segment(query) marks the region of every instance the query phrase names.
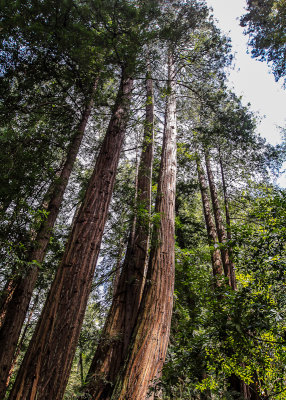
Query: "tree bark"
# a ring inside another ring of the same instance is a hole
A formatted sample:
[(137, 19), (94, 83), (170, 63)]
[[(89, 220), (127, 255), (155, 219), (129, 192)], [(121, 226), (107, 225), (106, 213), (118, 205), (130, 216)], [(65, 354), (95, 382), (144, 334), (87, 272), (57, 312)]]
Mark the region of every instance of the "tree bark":
[(114, 184), (121, 149), (125, 135), (128, 118), (133, 81), (129, 76), (125, 76), (123, 71), (121, 82), (111, 119), (92, 175), (89, 182), (85, 197), (73, 226), (65, 251), (32, 339), (11, 392), (9, 399), (50, 400), (58, 400), (62, 399), (71, 367), (90, 291), (95, 268)]
[(6, 385), (8, 387), (10, 380), (16, 366), (17, 360), (19, 356), (23, 346), (24, 342), (25, 341), (28, 329), (30, 326), (33, 315), (39, 301), (39, 294), (36, 295), (38, 296), (36, 296), (32, 307), (27, 318), (27, 320), (25, 324), (25, 327), (22, 333), (13, 358)]
[(112, 297), (114, 297), (116, 293), (118, 286), (120, 276), (121, 272), (121, 267), (122, 261), (124, 254), (125, 245), (122, 236), (121, 236), (119, 244), (119, 249), (116, 261), (116, 263), (115, 267), (112, 272), (113, 273), (112, 284)]
[(29, 266), (28, 269), (24, 275), (13, 278), (10, 283), (12, 291), (7, 291), (8, 296), (4, 302), (3, 300), (1, 313), (2, 325), (0, 331), (0, 398), (4, 397), (6, 389), (6, 383), (13, 357), (19, 338), (22, 326), (24, 322), (36, 283), (39, 271), (39, 265), (43, 262), (51, 236), (54, 225), (58, 215), (63, 198), (84, 134), (87, 123), (94, 103), (93, 98), (98, 82), (98, 78), (94, 85), (91, 98), (84, 111), (78, 129), (72, 140), (60, 175), (49, 190), (45, 200), (47, 203), (45, 207), (47, 212), (47, 218), (42, 222), (26, 259)]
[[(203, 169), (200, 162), (199, 156), (197, 155), (196, 159), (198, 176), (204, 214), (209, 244), (210, 246), (214, 246), (218, 244), (217, 234), (214, 222), (212, 217), (211, 208), (209, 200), (206, 179)], [(211, 257), (213, 272), (214, 277), (216, 286), (219, 286), (219, 281), (218, 277), (222, 275), (223, 273), (222, 261), (220, 253), (219, 248), (214, 248), (214, 250), (211, 250)]]
[[(213, 205), (214, 211), (216, 217), (216, 221), (219, 239), (221, 243), (225, 243), (226, 241), (231, 239), (230, 218), (225, 179), (221, 155), (220, 156), (220, 165), (224, 198), (225, 212), (226, 216), (227, 230), (226, 232), (222, 222), (218, 198), (215, 187), (214, 180), (210, 164), (209, 155), (205, 152), (206, 160), (206, 164), (208, 173), (210, 188), (212, 196)], [(253, 390), (251, 386), (246, 385), (242, 380), (233, 374), (229, 379), (229, 384), (232, 390), (236, 391), (240, 399), (241, 394), (245, 399), (250, 400), (256, 400), (257, 393)], [(222, 256), (224, 264), (227, 269), (228, 273), (229, 283), (233, 290), (237, 290), (237, 286), (236, 281), (234, 264), (232, 260), (231, 253), (231, 249), (222, 249)]]
[(85, 398), (100, 399), (110, 399), (118, 373), (126, 356), (140, 303), (145, 279), (150, 229), (151, 195), (153, 155), (154, 121), (153, 82), (148, 72), (146, 83), (147, 95), (143, 145), (138, 173), (136, 202), (134, 219), (135, 225), (131, 230), (125, 258), (114, 298), (96, 351), (87, 376), (88, 383), (85, 388)]
[(9, 303), (11, 300), (13, 296), (14, 291), (16, 287), (16, 282), (18, 281), (14, 278), (10, 278), (6, 283), (0, 297), (0, 330), (5, 320), (7, 310)]
[[(210, 159), (208, 154), (209, 153), (205, 152), (205, 158), (208, 178), (210, 189), (211, 196), (213, 207), (215, 220), (219, 242), (225, 247), (227, 240), (227, 235), (223, 223), (218, 197), (215, 185), (214, 178), (211, 167), (210, 163)], [(230, 263), (231, 265), (228, 249), (222, 246), (221, 250), (222, 260), (225, 276), (227, 276), (229, 280), (229, 285), (236, 291), (236, 280), (231, 278), (231, 268)]]
[[(227, 237), (228, 241), (230, 241), (232, 237), (231, 236), (231, 222), (230, 218), (229, 207), (225, 177), (224, 171), (223, 164), (220, 152), (219, 153), (219, 160), (221, 172), (222, 181), (223, 193), (224, 197), (225, 213), (227, 228)], [(229, 254), (230, 264), (230, 273), (231, 285), (235, 290), (237, 286), (235, 274), (235, 267), (233, 262), (233, 258), (231, 248), (228, 249)]]
[(154, 225), (151, 250), (146, 281), (135, 328), (124, 367), (118, 377), (112, 396), (112, 400), (145, 400), (148, 390), (154, 385), (154, 380), (159, 379), (165, 359), (169, 338), (173, 301), (175, 259), (174, 254), (175, 243), (174, 236), (175, 201), (176, 173), (176, 122), (175, 69), (173, 57), (169, 52), (168, 61), (168, 91), (165, 118), (163, 145), (155, 210), (157, 215), (160, 219)]

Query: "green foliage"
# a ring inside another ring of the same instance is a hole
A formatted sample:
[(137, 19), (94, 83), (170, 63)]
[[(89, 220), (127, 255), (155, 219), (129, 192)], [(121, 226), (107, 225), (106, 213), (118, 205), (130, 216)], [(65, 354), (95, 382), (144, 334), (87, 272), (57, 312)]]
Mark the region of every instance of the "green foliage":
[(286, 26), (285, 22), (286, 18), (286, 4), (285, 0), (247, 0), (247, 13), (241, 19), (241, 25), (247, 28), (245, 32), (250, 38), (249, 43), (252, 48), (252, 55), (262, 61), (266, 61), (271, 65), (276, 81), (278, 80), (286, 74), (285, 64), (286, 56), (285, 46), (286, 40)]
[[(232, 227), (234, 237), (232, 242), (238, 285), (238, 291), (233, 291), (225, 284), (214, 290), (211, 279), (209, 252), (205, 243), (196, 244), (192, 249), (188, 243), (188, 250), (176, 249), (176, 275), (175, 308), (173, 317), (171, 343), (167, 362), (165, 366), (162, 385), (167, 399), (177, 399), (198, 398), (201, 391), (208, 397), (211, 392), (215, 399), (232, 399), (231, 391), (227, 388), (230, 377), (235, 375), (249, 385), (254, 385), (261, 396), (265, 395), (282, 400), (285, 395), (284, 369), (285, 361), (285, 315), (286, 307), (285, 286), (286, 282), (285, 269), (285, 238), (286, 195), (285, 190), (265, 186), (256, 188), (241, 198), (243, 209), (236, 215), (237, 220)], [(187, 224), (179, 224), (178, 230), (185, 229)]]
[[(161, 215), (154, 212), (150, 220), (144, 204), (135, 202), (135, 161), (144, 125), (141, 121), (146, 100), (142, 95), (143, 87), (139, 82), (146, 71), (146, 47), (154, 70), (157, 129), (152, 192), (156, 196), (160, 161), (162, 124), (160, 118), (168, 91), (164, 63), (167, 47), (173, 51), (177, 63), (178, 97), (178, 169), (176, 204), (176, 267), (175, 302), (169, 351), (161, 383), (164, 399), (233, 399), (235, 394), (229, 387), (229, 380), (234, 375), (249, 385), (255, 385), (261, 396), (282, 400), (285, 396), (285, 357), (286, 337), (285, 322), (286, 304), (285, 290), (286, 192), (270, 186), (271, 172), (277, 173), (283, 160), (283, 147), (268, 146), (255, 132), (256, 117), (225, 85), (225, 69), (232, 60), (229, 40), (221, 34), (209, 18), (205, 5), (199, 1), (174, 1), (82, 0), (49, 1), (0, 0), (1, 39), (0, 64), (0, 146), (5, 149), (0, 156), (0, 260), (4, 266), (0, 278), (1, 288), (9, 277), (26, 271), (25, 255), (40, 224), (47, 216), (43, 203), (49, 185), (57, 179), (70, 141), (77, 129), (83, 110), (89, 99), (95, 78), (101, 74), (93, 112), (59, 219), (52, 236), (47, 257), (41, 266), (37, 288), (40, 298), (23, 347), (25, 351), (58, 263), (62, 256), (72, 219), (73, 211), (81, 204), (92, 168), (92, 161), (98, 150), (114, 104), (119, 70), (122, 66), (136, 78), (135, 98), (125, 147), (126, 153), (121, 159), (93, 287), (67, 391), (66, 398), (75, 398), (87, 372), (111, 300), (115, 275), (120, 269), (134, 215), (147, 230), (151, 221), (154, 237)], [(219, 287), (215, 287), (212, 275), (210, 252), (215, 248), (208, 243), (195, 166), (196, 156), (207, 147), (216, 170), (215, 178), (223, 210), (222, 182), (218, 170), (222, 162), (227, 180), (227, 197), (230, 204), (232, 239), (217, 248), (231, 247), (236, 267), (238, 291), (229, 289), (225, 278), (221, 277)], [(276, 79), (285, 75), (285, 22), (285, 0), (249, 1), (248, 13), (242, 20), (252, 38), (253, 55), (273, 62)]]

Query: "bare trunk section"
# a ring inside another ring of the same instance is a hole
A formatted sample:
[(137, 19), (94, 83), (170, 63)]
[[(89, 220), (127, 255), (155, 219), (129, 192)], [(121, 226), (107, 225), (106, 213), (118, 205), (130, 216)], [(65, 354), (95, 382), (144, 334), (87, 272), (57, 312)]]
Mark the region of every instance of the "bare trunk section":
[[(205, 174), (201, 165), (200, 160), (197, 155), (196, 159), (198, 175), (202, 201), (205, 220), (207, 230), (209, 245), (214, 247), (218, 242), (217, 235), (215, 225), (212, 217), (211, 208), (208, 195), (208, 191), (207, 186)], [(219, 249), (215, 248), (214, 250), (211, 250), (211, 257), (212, 263), (213, 273), (215, 280), (216, 286), (220, 285), (219, 284), (218, 276), (221, 276), (223, 273), (222, 261)]]
[[(225, 245), (227, 241), (227, 235), (223, 223), (218, 197), (215, 185), (214, 178), (211, 167), (210, 163), (210, 159), (208, 154), (206, 151), (205, 156), (207, 172), (209, 183), (211, 196), (213, 207), (219, 242), (223, 245)], [(236, 280), (231, 278), (234, 277), (234, 270), (232, 275), (231, 273), (231, 263), (229, 253), (227, 248), (223, 247), (221, 249), (222, 260), (224, 269), (225, 276), (227, 276), (229, 280), (229, 285), (236, 291)]]
[[(229, 205), (227, 191), (227, 187), (225, 177), (222, 157), (219, 148), (219, 161), (221, 173), (224, 199), (225, 212), (227, 228), (227, 240), (231, 240), (232, 237), (231, 232), (231, 222), (229, 209)], [(239, 382), (239, 392), (243, 394), (244, 398), (247, 400), (259, 400), (260, 397), (256, 389), (256, 377), (254, 377), (255, 381), (253, 384), (247, 385), (242, 381), (237, 378)], [(230, 266), (230, 276), (233, 288), (236, 289), (235, 267), (233, 262), (233, 258), (231, 248), (229, 248)]]
[(58, 400), (62, 399), (68, 378), (90, 291), (95, 268), (114, 184), (121, 149), (125, 134), (129, 111), (133, 80), (123, 74), (119, 90), (111, 119), (92, 175), (89, 182), (85, 197), (74, 224), (62, 259), (26, 355), (21, 366), (9, 399), (50, 400)]
[(148, 73), (146, 84), (147, 91), (146, 114), (144, 132), (143, 147), (138, 171), (137, 190), (134, 221), (135, 225), (131, 230), (126, 254), (116, 292), (95, 354), (87, 378), (88, 383), (85, 388), (86, 398), (99, 399), (110, 399), (117, 375), (126, 356), (140, 303), (145, 279), (145, 273), (147, 260), (150, 229), (151, 195), (152, 172), (153, 156), (154, 119), (153, 82)]
[(6, 283), (4, 288), (1, 294), (0, 301), (0, 330), (5, 320), (7, 309), (10, 302), (13, 296), (14, 291), (15, 291), (17, 280), (12, 278), (10, 278)]
[(81, 383), (83, 386), (84, 382), (84, 378), (83, 363), (83, 354), (81, 349), (80, 348), (79, 360), (78, 367), (80, 374)]
[(220, 151), (219, 149), (219, 161), (221, 173), (224, 199), (225, 212), (227, 228), (227, 238), (230, 239), (231, 239), (231, 232), (230, 225), (231, 223), (229, 209), (228, 200), (226, 183), (225, 178), (223, 163)]
[(112, 286), (112, 297), (114, 297), (116, 293), (119, 281), (121, 270), (121, 265), (123, 257), (124, 252), (124, 248), (125, 248), (123, 240), (121, 236), (119, 244), (119, 249), (118, 253), (115, 267), (112, 272), (113, 273)]
[(138, 177), (138, 191), (137, 195), (135, 216), (136, 220), (135, 231), (132, 248), (130, 248), (127, 261), (129, 265), (122, 273), (122, 280), (125, 279), (128, 284), (128, 290), (126, 287), (125, 302), (126, 306), (124, 328), (124, 359), (127, 352), (132, 332), (134, 327), (142, 297), (145, 281), (148, 259), (148, 254), (150, 231), (150, 223), (152, 192), (152, 176), (153, 162), (154, 140), (154, 106), (153, 83), (151, 76), (150, 69), (147, 74), (146, 85), (147, 100), (146, 105), (146, 115), (144, 131), (143, 149), (139, 166)]
[[(215, 289), (221, 285), (220, 277), (223, 275), (223, 267), (220, 250), (217, 246), (218, 242), (217, 234), (215, 224), (213, 220), (210, 202), (209, 200), (208, 187), (204, 170), (201, 164), (200, 159), (198, 154), (196, 154), (196, 160), (198, 176), (199, 184), (201, 195), (203, 207), (204, 216), (207, 230), (208, 240), (210, 246), (214, 246), (214, 249), (210, 251), (213, 272), (214, 282)], [(211, 398), (209, 390), (205, 390), (207, 391), (200, 395), (201, 400), (206, 400)], [(205, 373), (203, 373), (203, 378), (207, 377)]]
[[(229, 242), (231, 239), (231, 222), (229, 210), (229, 205), (228, 201), (227, 190), (224, 171), (223, 164), (220, 152), (219, 153), (219, 160), (221, 172), (222, 181), (223, 193), (224, 197), (225, 213), (227, 228), (227, 238)], [(230, 248), (227, 250), (229, 251), (230, 265), (230, 277), (232, 285), (233, 288), (236, 289), (237, 285), (236, 286), (235, 267), (233, 262), (232, 249)]]
[(141, 400), (145, 399), (149, 389), (154, 385), (154, 380), (160, 377), (168, 346), (172, 311), (173, 301), (174, 275), (175, 264), (174, 249), (175, 245), (174, 236), (176, 171), (176, 123), (175, 68), (173, 58), (169, 53), (168, 62), (168, 91), (165, 118), (164, 135), (157, 197), (155, 210), (160, 219), (155, 225), (152, 237), (152, 244), (146, 281), (137, 320), (127, 358), (124, 367), (118, 377), (112, 396), (112, 400)]
[(19, 356), (23, 346), (28, 330), (30, 326), (33, 315), (39, 301), (39, 295), (37, 294), (34, 301), (33, 305), (28, 315), (27, 320), (25, 323), (25, 328), (24, 328), (22, 333), (13, 358), (6, 385), (8, 387), (10, 380), (16, 366), (17, 360)]
[[(206, 163), (211, 194), (215, 216), (218, 234), (219, 239), (222, 244), (231, 239), (230, 220), (229, 210), (226, 191), (226, 186), (224, 173), (221, 156), (220, 159), (220, 164), (223, 188), (225, 209), (227, 226), (227, 232), (226, 232), (222, 222), (222, 220), (218, 198), (216, 191), (213, 174), (211, 169), (209, 155), (205, 152)], [(239, 397), (243, 395), (245, 399), (249, 400), (256, 399), (256, 393), (251, 387), (247, 385), (238, 377), (233, 374), (230, 378), (229, 382), (231, 389), (237, 392)], [(234, 263), (232, 262), (230, 249), (223, 249), (221, 250), (224, 266), (227, 271), (227, 275), (229, 279), (229, 284), (233, 290), (237, 290)]]
[(23, 276), (19, 276), (13, 279), (10, 284), (14, 288), (9, 294), (9, 299), (7, 298), (1, 313), (3, 322), (1, 327), (0, 334), (0, 398), (4, 397), (6, 389), (6, 383), (9, 372), (22, 327), (31, 299), (38, 275), (39, 269), (39, 265), (43, 262), (58, 213), (63, 200), (64, 193), (68, 183), (80, 146), (93, 105), (93, 98), (98, 82), (98, 78), (94, 85), (91, 99), (83, 112), (82, 118), (77, 131), (71, 142), (60, 176), (48, 191), (46, 208), (47, 214), (47, 219), (43, 221), (32, 244), (30, 252), (27, 256), (27, 262), (33, 264)]

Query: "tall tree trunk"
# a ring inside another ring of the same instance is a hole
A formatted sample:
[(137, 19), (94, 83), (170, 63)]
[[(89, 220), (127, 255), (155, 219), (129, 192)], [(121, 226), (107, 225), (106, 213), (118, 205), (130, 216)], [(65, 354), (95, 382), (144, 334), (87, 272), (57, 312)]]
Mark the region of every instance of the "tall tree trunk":
[(80, 349), (79, 359), (78, 368), (80, 373), (81, 385), (85, 384), (84, 383), (84, 379), (83, 362), (83, 356), (82, 349)]
[(9, 278), (6, 283), (4, 288), (2, 291), (0, 298), (0, 330), (5, 320), (7, 309), (10, 302), (13, 296), (15, 288), (16, 288), (17, 279), (13, 278)]
[(125, 247), (123, 238), (121, 236), (119, 243), (119, 248), (115, 267), (112, 272), (113, 273), (112, 284), (112, 297), (114, 297), (116, 293), (118, 285), (121, 272), (121, 268), (122, 260), (124, 255), (124, 251)]
[(23, 275), (12, 279), (10, 283), (12, 290), (7, 292), (9, 296), (2, 304), (1, 316), (2, 324), (0, 331), (0, 399), (6, 391), (6, 383), (13, 357), (19, 338), (21, 330), (30, 302), (37, 279), (39, 270), (39, 265), (43, 262), (58, 213), (63, 200), (64, 193), (68, 183), (80, 146), (93, 105), (93, 98), (98, 82), (97, 78), (94, 86), (91, 98), (84, 111), (77, 131), (72, 140), (60, 175), (49, 190), (45, 199), (46, 203), (47, 218), (41, 224), (26, 260), (31, 266)]
[[(227, 232), (226, 232), (222, 222), (222, 220), (218, 198), (216, 191), (213, 174), (211, 169), (209, 156), (206, 151), (205, 156), (210, 188), (215, 216), (218, 234), (219, 239), (222, 244), (226, 242), (226, 239), (231, 240), (230, 219), (229, 210), (226, 192), (226, 186), (222, 162), (221, 157), (220, 158), (220, 164), (223, 187), (227, 227)], [(232, 390), (236, 391), (239, 397), (242, 395), (245, 399), (249, 400), (256, 399), (257, 394), (251, 387), (247, 385), (238, 377), (234, 374), (229, 378), (229, 383)], [(224, 265), (227, 270), (228, 275), (229, 279), (229, 284), (233, 290), (237, 290), (237, 286), (236, 281), (234, 265), (231, 258), (231, 254), (229, 249), (222, 249), (222, 257)]]
[[(204, 214), (207, 231), (209, 244), (211, 246), (215, 246), (218, 242), (216, 230), (214, 222), (212, 217), (211, 208), (208, 195), (208, 191), (207, 186), (205, 174), (201, 165), (200, 160), (198, 154), (196, 158), (198, 176)], [(222, 261), (220, 252), (218, 248), (214, 248), (214, 250), (211, 250), (211, 256), (213, 272), (214, 277), (216, 280), (215, 282), (217, 287), (219, 285), (219, 281), (218, 277), (222, 275), (223, 273)]]
[(230, 226), (231, 222), (230, 217), (228, 200), (227, 189), (225, 178), (223, 163), (220, 149), (219, 150), (219, 160), (220, 168), (221, 172), (222, 184), (224, 199), (225, 213), (227, 228), (227, 237), (230, 241), (231, 237), (231, 231)]
[(84, 200), (74, 223), (64, 254), (33, 336), (10, 395), (9, 399), (50, 400), (58, 400), (62, 399), (68, 378), (89, 295), (102, 237), (114, 184), (121, 149), (125, 135), (128, 118), (133, 81), (129, 76), (127, 77), (123, 71), (120, 87), (105, 138), (98, 156), (94, 171), (90, 179)]
[[(208, 178), (210, 189), (211, 196), (213, 207), (217, 231), (219, 242), (224, 246), (227, 241), (227, 235), (223, 223), (218, 197), (215, 185), (214, 178), (211, 167), (210, 163), (210, 159), (208, 154), (206, 150), (205, 154), (205, 158)], [(224, 269), (225, 276), (229, 277), (229, 285), (236, 291), (236, 283), (235, 276), (232, 280), (232, 275), (230, 271), (231, 269), (231, 263), (229, 253), (227, 248), (223, 247), (221, 249), (222, 260)]]
[[(227, 240), (231, 240), (232, 237), (231, 232), (231, 221), (230, 217), (228, 197), (227, 192), (227, 188), (224, 171), (223, 162), (221, 155), (220, 148), (219, 151), (219, 159), (222, 181), (224, 200), (225, 212), (227, 228)], [(257, 391), (257, 377), (255, 374), (254, 379), (254, 383), (250, 384), (251, 385), (246, 385), (243, 381), (239, 380), (239, 385), (240, 391), (243, 395), (246, 400), (259, 400), (260, 397)], [(230, 264), (230, 273), (231, 281), (233, 282), (232, 287), (236, 287), (235, 268), (234, 264), (232, 260), (233, 259), (232, 255), (231, 248), (229, 248)]]
[(153, 82), (148, 72), (146, 84), (147, 91), (146, 112), (143, 145), (138, 173), (137, 186), (137, 198), (135, 206), (135, 227), (131, 229), (127, 250), (116, 292), (98, 345), (87, 378), (88, 383), (85, 388), (86, 398), (99, 399), (109, 399), (111, 395), (118, 373), (126, 356), (139, 307), (145, 279), (145, 273), (148, 254), (149, 235), (150, 229), (151, 197), (152, 170), (153, 158), (154, 121)]
[(36, 297), (35, 297), (33, 305), (28, 315), (27, 320), (25, 323), (25, 328), (24, 328), (20, 339), (15, 352), (14, 355), (9, 373), (7, 380), (6, 386), (8, 387), (10, 380), (16, 366), (18, 357), (19, 357), (21, 351), (25, 340), (26, 340), (26, 336), (31, 323), (32, 318), (39, 301), (39, 295), (38, 293)]
[[(206, 225), (207, 232), (209, 245), (214, 247), (214, 249), (210, 251), (214, 279), (215, 281), (215, 287), (219, 287), (221, 285), (220, 278), (223, 274), (223, 267), (220, 250), (217, 246), (218, 241), (215, 224), (212, 215), (210, 201), (209, 203), (208, 187), (205, 174), (198, 154), (196, 154), (196, 160), (198, 176), (199, 184), (201, 195), (203, 207), (204, 216)], [(210, 391), (208, 388), (207, 390), (200, 394), (200, 400), (206, 400), (211, 398)], [(206, 377), (206, 373), (203, 373), (202, 379)]]
[(164, 136), (157, 196), (155, 210), (160, 219), (154, 227), (151, 250), (146, 281), (135, 328), (124, 366), (118, 377), (112, 396), (112, 400), (141, 400), (145, 399), (148, 391), (160, 376), (165, 359), (169, 338), (173, 301), (175, 263), (174, 250), (175, 246), (174, 233), (175, 201), (176, 175), (176, 124), (175, 67), (173, 57), (170, 52), (168, 59), (168, 91), (165, 117)]
[[(231, 239), (231, 222), (229, 210), (229, 205), (227, 193), (227, 189), (222, 159), (219, 149), (219, 160), (221, 172), (222, 181), (223, 193), (224, 197), (225, 213), (227, 228), (227, 238), (229, 242)], [(230, 278), (232, 283), (232, 287), (236, 290), (236, 286), (235, 267), (233, 262), (232, 249), (230, 248), (227, 250), (229, 251), (230, 265)]]

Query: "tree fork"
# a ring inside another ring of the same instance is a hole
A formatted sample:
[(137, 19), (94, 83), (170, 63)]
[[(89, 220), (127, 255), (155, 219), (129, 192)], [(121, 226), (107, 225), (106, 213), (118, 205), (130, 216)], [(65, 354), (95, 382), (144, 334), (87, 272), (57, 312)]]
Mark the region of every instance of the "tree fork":
[(58, 400), (62, 399), (67, 382), (83, 319), (98, 255), (114, 184), (121, 149), (125, 135), (129, 112), (133, 80), (123, 69), (120, 86), (110, 122), (95, 165), (94, 171), (90, 179), (84, 200), (75, 219), (62, 261), (60, 264), (32, 339), (9, 397), (10, 400), (51, 400)]
[(63, 199), (64, 194), (82, 141), (86, 127), (94, 102), (94, 95), (98, 84), (99, 78), (97, 78), (93, 87), (91, 98), (84, 111), (79, 125), (77, 131), (72, 140), (63, 166), (60, 175), (48, 190), (46, 197), (47, 204), (45, 208), (47, 212), (47, 218), (42, 222), (35, 239), (31, 246), (31, 249), (26, 259), (30, 266), (24, 276), (19, 276), (9, 281), (13, 290), (7, 293), (10, 296), (2, 304), (1, 316), (2, 324), (0, 330), (0, 398), (4, 397), (6, 390), (6, 384), (21, 331), (37, 280), (39, 271), (39, 265), (43, 262), (51, 236)]

